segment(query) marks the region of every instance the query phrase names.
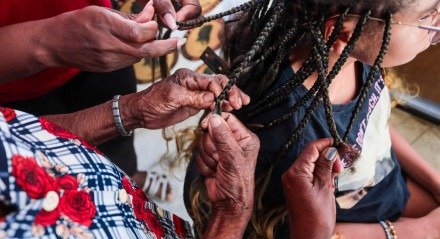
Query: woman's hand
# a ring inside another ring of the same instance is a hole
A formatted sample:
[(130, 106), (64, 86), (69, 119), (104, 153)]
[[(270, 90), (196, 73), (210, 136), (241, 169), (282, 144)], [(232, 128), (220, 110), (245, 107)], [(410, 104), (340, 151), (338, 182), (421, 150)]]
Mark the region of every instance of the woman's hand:
[(342, 171), (343, 167), (335, 148), (331, 147), (333, 143), (332, 139), (321, 139), (308, 144), (291, 167), (282, 175), (282, 181), (291, 228), (291, 238), (330, 238), (334, 230), (336, 219), (336, 210), (334, 192), (335, 187), (334, 182), (335, 177)]
[[(158, 129), (170, 126), (182, 121), (193, 115), (197, 114), (200, 110), (214, 107), (215, 99), (220, 93), (229, 80), (225, 76), (219, 75), (207, 75), (201, 74), (185, 69), (179, 69), (171, 76), (154, 84), (145, 90), (136, 94), (136, 99), (134, 104), (128, 104), (128, 107), (132, 107), (132, 115), (136, 115), (138, 119), (140, 127), (151, 129)], [(223, 110), (227, 111), (236, 110), (250, 102), (250, 98), (234, 85), (229, 92), (229, 101), (225, 101), (222, 106)]]
[(154, 0), (154, 6), (157, 15), (162, 22), (169, 28), (175, 30), (179, 27), (176, 25), (176, 21), (187, 21), (199, 17), (202, 11), (201, 6), (198, 0), (177, 0), (178, 4), (182, 7), (176, 12), (174, 8), (171, 0)]
[(200, 172), (205, 178), (205, 182), (208, 198), (212, 204), (212, 212), (208, 229), (205, 233), (205, 238), (241, 238), (252, 213), (254, 189), (254, 176), (256, 163), (259, 147), (259, 141), (256, 135), (251, 132), (236, 118), (231, 114), (223, 112), (222, 116), (216, 115), (211, 115), (206, 118), (202, 124), (202, 128), (207, 129), (208, 133), (204, 134), (203, 138), (199, 146), (196, 162), (197, 167)]
[(158, 33), (158, 26), (156, 22), (151, 20), (155, 13), (152, 3), (147, 4), (142, 12), (136, 15), (123, 13), (102, 7), (94, 6), (85, 7), (85, 8), (61, 14), (52, 18), (43, 20), (46, 21), (40, 32), (35, 33), (35, 37), (39, 43), (38, 58), (46, 67), (57, 67), (64, 66), (75, 67), (85, 71), (106, 72), (122, 68), (133, 64), (143, 58), (148, 57), (157, 57), (168, 54), (176, 49), (183, 41), (177, 38), (173, 38), (166, 40), (155, 40)]

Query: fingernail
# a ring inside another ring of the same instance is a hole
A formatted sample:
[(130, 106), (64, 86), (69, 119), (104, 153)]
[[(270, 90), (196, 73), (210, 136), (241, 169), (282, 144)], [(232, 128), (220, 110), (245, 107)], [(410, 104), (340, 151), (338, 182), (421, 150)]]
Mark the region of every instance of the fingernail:
[(337, 149), (333, 147), (330, 147), (327, 151), (325, 157), (327, 160), (332, 161), (333, 161), (333, 160), (335, 157), (337, 153)]
[(151, 0), (145, 5), (148, 6), (152, 6), (153, 4), (153, 0)]
[(222, 116), (216, 115), (215, 114), (211, 116), (211, 118), (210, 123), (213, 128), (216, 128), (221, 125), (221, 121), (220, 117)]
[(207, 93), (203, 95), (203, 99), (205, 103), (209, 103), (214, 101), (214, 95), (210, 93)]
[(176, 21), (172, 15), (171, 13), (168, 13), (164, 15), (163, 18), (167, 26), (173, 31), (177, 29), (177, 26)]
[(187, 41), (187, 39), (185, 38), (179, 38), (177, 42), (177, 47), (180, 47), (184, 45)]

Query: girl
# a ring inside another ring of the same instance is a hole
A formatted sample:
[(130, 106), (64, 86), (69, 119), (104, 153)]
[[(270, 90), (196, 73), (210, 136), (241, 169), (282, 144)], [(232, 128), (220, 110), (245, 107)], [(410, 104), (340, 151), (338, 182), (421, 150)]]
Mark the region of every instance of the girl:
[[(320, 138), (332, 137), (339, 150), (345, 169), (336, 182), (337, 222), (334, 235), (346, 238), (398, 238), (426, 238), (440, 235), (440, 199), (440, 177), (437, 172), (425, 163), (403, 138), (388, 125), (390, 106), (389, 94), (381, 74), (381, 68), (400, 65), (411, 61), (415, 56), (440, 40), (438, 15), (440, 4), (439, 0), (390, 0), (370, 1), (276, 0), (272, 1), (254, 0), (226, 13), (182, 24), (188, 26), (240, 11), (244, 12), (232, 27), (227, 41), (226, 54), (232, 67), (230, 75), (231, 80), (222, 94), (218, 96), (218, 103), (223, 99), (230, 86), (236, 83), (252, 97), (252, 103), (237, 113), (238, 117), (260, 137), (261, 145), (256, 172), (256, 194), (253, 216), (248, 229), (248, 237), (285, 238), (289, 236), (289, 221), (286, 216), (290, 195), (303, 192), (283, 191), (282, 185), (290, 179), (282, 174), (289, 168), (307, 143)], [(186, 203), (198, 231), (203, 231), (205, 219), (210, 210), (203, 193), (195, 165), (191, 162), (186, 179), (186, 187), (192, 187), (192, 193)], [(215, 168), (216, 164), (198, 166), (198, 170), (203, 172), (207, 168)], [(304, 223), (320, 223), (303, 218)], [(202, 141), (203, 148), (210, 147)]]

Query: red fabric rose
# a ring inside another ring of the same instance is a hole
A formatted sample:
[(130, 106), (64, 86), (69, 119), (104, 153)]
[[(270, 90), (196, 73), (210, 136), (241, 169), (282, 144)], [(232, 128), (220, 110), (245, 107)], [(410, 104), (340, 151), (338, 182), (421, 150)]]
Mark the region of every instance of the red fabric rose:
[(165, 233), (164, 229), (154, 213), (149, 209), (144, 209), (143, 216), (144, 214), (144, 218), (143, 220), (148, 226), (151, 231), (155, 234), (157, 238), (163, 238), (165, 234)]
[(16, 114), (14, 110), (13, 109), (0, 107), (0, 113), (1, 111), (4, 116), (7, 123), (8, 122), (15, 118), (16, 116)]
[(132, 202), (133, 210), (135, 214), (135, 216), (138, 220), (143, 221), (145, 218), (144, 211), (145, 213), (145, 203), (144, 201), (137, 198), (133, 197)]
[(122, 186), (126, 191), (128, 194), (132, 195), (134, 192), (134, 190), (129, 180), (125, 175), (122, 179)]
[(142, 189), (136, 187), (135, 190), (133, 197), (134, 196), (135, 196), (140, 199), (144, 201), (147, 201), (148, 199), (147, 195), (145, 193)]
[(30, 198), (36, 199), (43, 198), (50, 190), (55, 190), (56, 186), (55, 180), (49, 175), (47, 173), (43, 168), (39, 166), (34, 158), (28, 158), (18, 155), (12, 155), (12, 174), (15, 178), (18, 185), (27, 193)]
[(92, 224), (92, 221), (95, 216), (96, 212), (96, 208), (91, 198), (90, 194), (84, 191), (66, 190), (63, 195), (60, 201), (59, 208), (62, 214), (66, 216), (75, 222), (79, 223), (88, 227)]
[(175, 215), (173, 215), (173, 221), (176, 233), (178, 233), (176, 234), (182, 238), (186, 238), (186, 232), (184, 222), (182, 219)]
[(60, 215), (59, 209), (57, 207), (56, 209), (50, 212), (48, 212), (43, 209), (39, 212), (37, 214), (35, 219), (35, 223), (43, 226), (47, 226), (54, 225), (59, 217)]
[(72, 190), (76, 190), (79, 186), (79, 185), (76, 178), (70, 175), (67, 175), (67, 174), (60, 177), (57, 177), (56, 180), (57, 184), (60, 189)]

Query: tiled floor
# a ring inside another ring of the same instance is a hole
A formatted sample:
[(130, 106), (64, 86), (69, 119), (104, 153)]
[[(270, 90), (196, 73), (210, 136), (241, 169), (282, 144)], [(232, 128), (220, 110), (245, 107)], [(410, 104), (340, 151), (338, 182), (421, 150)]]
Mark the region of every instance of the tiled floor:
[(411, 144), (420, 154), (440, 172), (440, 127), (418, 117), (414, 116), (399, 109), (393, 109), (391, 116), (391, 123)]

